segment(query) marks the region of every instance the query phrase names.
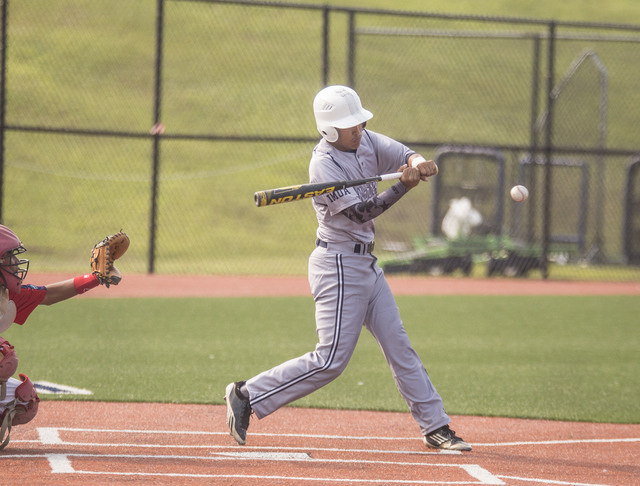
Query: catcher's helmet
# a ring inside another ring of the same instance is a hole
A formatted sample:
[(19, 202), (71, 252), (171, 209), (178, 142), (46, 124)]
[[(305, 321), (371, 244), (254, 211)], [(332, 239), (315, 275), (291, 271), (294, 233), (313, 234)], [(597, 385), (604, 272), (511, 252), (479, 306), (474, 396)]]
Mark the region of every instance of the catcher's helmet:
[(354, 127), (369, 120), (374, 116), (371, 112), (363, 108), (359, 97), (353, 89), (345, 86), (336, 85), (327, 87), (322, 90), (316, 95), (313, 105), (317, 128), (321, 135), (329, 142), (333, 142), (337, 141), (339, 135), (337, 129), (344, 129)]
[(0, 284), (9, 290), (19, 294), (22, 283), (27, 274), (29, 265), (29, 261), (25, 259), (19, 259), (17, 256), (27, 251), (24, 247), (15, 233), (7, 227), (0, 225), (0, 275), (1, 279)]

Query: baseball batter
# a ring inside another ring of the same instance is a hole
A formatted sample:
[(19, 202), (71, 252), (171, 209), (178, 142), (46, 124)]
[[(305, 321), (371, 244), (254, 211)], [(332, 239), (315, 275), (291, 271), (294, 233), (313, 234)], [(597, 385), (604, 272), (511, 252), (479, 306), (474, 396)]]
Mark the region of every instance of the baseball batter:
[(345, 86), (329, 86), (318, 93), (313, 104), (317, 127), (323, 138), (314, 149), (309, 169), (311, 183), (359, 179), (397, 171), (402, 172), (400, 180), (379, 195), (376, 182), (314, 197), (313, 204), (318, 222), (316, 248), (310, 256), (308, 278), (316, 306), (316, 328), (319, 341), (314, 351), (275, 367), (248, 380), (232, 383), (226, 388), (227, 416), (231, 434), (241, 446), (246, 443), (246, 434), (252, 412), (260, 419), (283, 406), (309, 394), (337, 378), (346, 367), (353, 353), (363, 326), (373, 335), (382, 350), (398, 388), (420, 428), (427, 447), (467, 451), (472, 449), (449, 428), (450, 419), (445, 412), (442, 400), (432, 383), (419, 357), (412, 347), (406, 333), (393, 295), (372, 251), (374, 246), (375, 218), (387, 210), (420, 182), (437, 173), (436, 166), (402, 144), (365, 128), (373, 114), (364, 108), (356, 92)]
[[(44, 286), (23, 285), (29, 266), (29, 260), (18, 258), (26, 250), (17, 236), (10, 228), (0, 225), (0, 333), (4, 332), (14, 323), (23, 325), (32, 312), (40, 305), (51, 305), (85, 292), (101, 284), (117, 284), (121, 279), (121, 274), (114, 266), (110, 267), (112, 275), (106, 280), (100, 271)], [(24, 424), (32, 420), (37, 415), (40, 400), (34, 385), (26, 375), (19, 373), (19, 379), (11, 378), (17, 370), (18, 356), (13, 346), (0, 335), (0, 450), (5, 448), (9, 442), (12, 426)]]

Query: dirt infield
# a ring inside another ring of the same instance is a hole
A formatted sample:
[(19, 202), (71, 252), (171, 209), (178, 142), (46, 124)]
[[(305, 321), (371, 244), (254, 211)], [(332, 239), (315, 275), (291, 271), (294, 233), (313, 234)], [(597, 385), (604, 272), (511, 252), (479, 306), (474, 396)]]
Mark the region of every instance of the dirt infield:
[(221, 484), (245, 485), (356, 484), (417, 484), (504, 485), (515, 486), (536, 484), (633, 486), (640, 485), (640, 425), (592, 424), (455, 416), (452, 425), (473, 447), (473, 451), (449, 453), (425, 449), (416, 425), (409, 413), (393, 413), (285, 408), (262, 420), (252, 419), (246, 446), (238, 446), (226, 428), (226, 410), (224, 406), (49, 401), (41, 403), (42, 410), (32, 422), (14, 429), (9, 447), (0, 454), (0, 466), (4, 484), (70, 485), (130, 483), (180, 485)]
[[(453, 417), (452, 427), (474, 447), (470, 453), (456, 453), (427, 450), (422, 443), (417, 426), (409, 413), (321, 410), (287, 407), (260, 421), (252, 419), (246, 447), (238, 446), (228, 433), (225, 406), (162, 404), (42, 401), (38, 416), (30, 423), (13, 429), (11, 444), (0, 455), (3, 484), (71, 485), (100, 484), (223, 485), (377, 484), (490, 485), (640, 486), (640, 425), (598, 424), (460, 416)], [(292, 296), (311, 296), (306, 278), (184, 277), (128, 275), (118, 287), (98, 288), (78, 298)], [(485, 280), (446, 278), (388, 278), (395, 295), (640, 295), (640, 283), (593, 283), (503, 279)], [(75, 277), (63, 274), (29, 274), (27, 283), (42, 285)]]
[[(253, 277), (231, 276), (173, 276), (151, 275), (125, 275), (121, 283), (108, 289), (102, 286), (88, 292), (78, 298), (177, 297), (242, 297), (265, 296), (311, 296), (307, 277)], [(640, 282), (596, 282), (552, 281), (500, 278), (490, 279), (407, 277), (388, 277), (387, 279), (395, 295), (640, 295)], [(25, 283), (43, 285), (72, 278), (76, 276), (72, 274), (29, 274)]]

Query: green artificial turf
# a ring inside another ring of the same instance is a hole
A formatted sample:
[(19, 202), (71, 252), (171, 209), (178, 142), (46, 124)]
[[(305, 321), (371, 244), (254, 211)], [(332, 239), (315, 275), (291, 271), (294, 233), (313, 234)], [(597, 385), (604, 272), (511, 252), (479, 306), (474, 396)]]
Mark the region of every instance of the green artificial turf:
[[(638, 330), (639, 298), (631, 296), (583, 297), (471, 297), (449, 296), (445, 297), (397, 297), (397, 301), (410, 338), (425, 365), (450, 414), (461, 414), (625, 423), (640, 423), (640, 334)], [(24, 326), (15, 325), (2, 336), (16, 346), (20, 362), (18, 371), (27, 374), (35, 381), (42, 380), (92, 390), (92, 396), (41, 395), (43, 399), (67, 399), (221, 404), (226, 384), (249, 377), (314, 349), (315, 343), (314, 304), (311, 298), (79, 299), (36, 310)], [(377, 344), (365, 330), (352, 359), (343, 375), (326, 387), (292, 404), (307, 407), (407, 411)]]

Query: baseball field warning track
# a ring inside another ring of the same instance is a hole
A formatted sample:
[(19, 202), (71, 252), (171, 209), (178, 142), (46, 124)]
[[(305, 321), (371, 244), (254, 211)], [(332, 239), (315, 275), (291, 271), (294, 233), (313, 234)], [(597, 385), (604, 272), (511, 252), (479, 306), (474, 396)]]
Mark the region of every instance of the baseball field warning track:
[(287, 407), (260, 421), (252, 419), (246, 446), (238, 446), (226, 429), (226, 406), (47, 401), (42, 403), (38, 417), (28, 424), (14, 428), (10, 445), (0, 453), (0, 468), (7, 484), (25, 483), (51, 485), (119, 484), (123, 483), (188, 485), (205, 484), (261, 485), (338, 484), (524, 485), (539, 484), (574, 486), (593, 485), (621, 486), (640, 485), (640, 425), (593, 424), (458, 416), (454, 416), (452, 426), (464, 432), (464, 437), (474, 448), (468, 453), (433, 451), (425, 448), (413, 419), (408, 413), (319, 410)]
[[(74, 298), (101, 298), (238, 297), (301, 296), (311, 296), (307, 277), (210, 276), (160, 275), (124, 275), (120, 285), (108, 288), (101, 286)], [(386, 277), (395, 296), (402, 295), (640, 295), (640, 282), (585, 282), (503, 278), (479, 279), (448, 277), (435, 278), (429, 277)], [(28, 273), (25, 283), (37, 285), (44, 285), (73, 278), (78, 275), (72, 274), (46, 274)]]

